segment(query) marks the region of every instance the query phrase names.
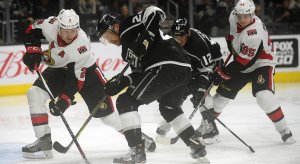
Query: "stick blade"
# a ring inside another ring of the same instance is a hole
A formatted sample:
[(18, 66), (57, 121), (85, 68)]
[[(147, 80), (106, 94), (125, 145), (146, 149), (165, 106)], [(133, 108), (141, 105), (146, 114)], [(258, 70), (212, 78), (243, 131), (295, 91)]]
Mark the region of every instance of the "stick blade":
[(59, 142), (55, 141), (53, 145), (53, 148), (60, 153), (66, 153), (68, 151), (68, 147), (66, 147), (62, 146)]

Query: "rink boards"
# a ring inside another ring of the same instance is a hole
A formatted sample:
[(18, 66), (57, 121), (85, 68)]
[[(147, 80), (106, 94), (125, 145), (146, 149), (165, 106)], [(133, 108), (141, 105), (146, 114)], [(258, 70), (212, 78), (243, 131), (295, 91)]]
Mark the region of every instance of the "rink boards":
[[(23, 45), (14, 45), (12, 46), (0, 46), (0, 95), (9, 95), (24, 94), (28, 89), (37, 77), (37, 73), (31, 73), (26, 66), (22, 63), (22, 57), (25, 53), (25, 49)], [(277, 66), (275, 78), (275, 82), (300, 82), (299, 50), (300, 44), (299, 46), (300, 35), (286, 35), (282, 36), (271, 36), (272, 42), (277, 55)], [(120, 72), (126, 63), (121, 59), (121, 48), (113, 45), (105, 45), (98, 43), (92, 43), (92, 51), (95, 58), (99, 66), (108, 80), (111, 77)], [(228, 55), (228, 51), (226, 42), (224, 38), (212, 38), (212, 40), (217, 42), (220, 44), (224, 58)], [(43, 70), (47, 67), (45, 65), (41, 65), (39, 70)], [(42, 48), (43, 50), (47, 49), (47, 45), (43, 45)]]

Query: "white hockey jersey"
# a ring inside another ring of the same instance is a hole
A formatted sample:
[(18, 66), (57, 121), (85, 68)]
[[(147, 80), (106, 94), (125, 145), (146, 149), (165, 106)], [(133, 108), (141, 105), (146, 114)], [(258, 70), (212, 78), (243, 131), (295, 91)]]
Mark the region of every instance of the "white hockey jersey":
[[(232, 38), (233, 38), (232, 42), (232, 46), (234, 53), (234, 60), (244, 66), (251, 66), (246, 69), (240, 72), (245, 73), (252, 72), (257, 68), (265, 66), (276, 66), (276, 54), (272, 47), (272, 44), (267, 30), (265, 26), (261, 20), (255, 15), (253, 21), (247, 27), (241, 28), (237, 25), (237, 21), (232, 11), (229, 18), (230, 26), (230, 33)], [(262, 52), (258, 53), (259, 48), (262, 48)]]
[(56, 68), (63, 67), (70, 63), (74, 63), (74, 70), (76, 78), (79, 80), (79, 83), (83, 83), (85, 79), (85, 73), (86, 69), (95, 64), (95, 60), (91, 53), (91, 48), (90, 39), (82, 29), (79, 29), (78, 36), (74, 39), (72, 43), (67, 45), (63, 42), (58, 34), (58, 20), (54, 17), (49, 17), (48, 19), (42, 20), (37, 22), (33, 24), (32, 28), (34, 29), (38, 28), (42, 30), (42, 32), (46, 39), (49, 43), (49, 49), (43, 53), (44, 57), (43, 63), (44, 63), (50, 67)]

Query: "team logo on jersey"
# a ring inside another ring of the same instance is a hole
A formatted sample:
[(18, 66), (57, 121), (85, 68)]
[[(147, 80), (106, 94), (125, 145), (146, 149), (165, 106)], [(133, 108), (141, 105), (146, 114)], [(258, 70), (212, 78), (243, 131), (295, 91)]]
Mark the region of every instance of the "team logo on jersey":
[(51, 50), (49, 49), (44, 51), (43, 52), (43, 57), (45, 64), (50, 65), (51, 66), (55, 64), (55, 62), (53, 58), (51, 56)]
[(80, 54), (81, 54), (87, 51), (87, 48), (84, 46), (82, 46), (77, 49)]
[(255, 29), (251, 29), (247, 31), (248, 36), (255, 35), (257, 34), (257, 30)]
[(257, 81), (258, 84), (262, 84), (266, 81), (265, 80), (262, 75), (259, 75)]

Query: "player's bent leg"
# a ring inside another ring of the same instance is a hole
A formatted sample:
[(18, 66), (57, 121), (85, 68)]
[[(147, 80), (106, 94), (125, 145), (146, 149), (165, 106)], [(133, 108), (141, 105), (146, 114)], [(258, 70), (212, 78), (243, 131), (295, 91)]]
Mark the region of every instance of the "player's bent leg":
[(122, 133), (123, 131), (123, 130), (120, 119), (119, 114), (115, 111), (106, 116), (102, 117), (100, 117), (101, 120), (104, 124), (113, 128), (117, 131)]
[(257, 103), (264, 111), (273, 123), (277, 131), (278, 131), (282, 138), (283, 142), (292, 144), (296, 142), (297, 141), (293, 138), (292, 133), (289, 128), (288, 129), (287, 123), (279, 103), (275, 96), (271, 91), (267, 90), (263, 90), (256, 93), (256, 99)]
[(124, 134), (130, 148), (129, 152), (125, 155), (121, 157), (117, 158), (114, 158), (113, 163), (141, 163), (146, 162), (146, 159), (145, 146), (141, 136), (141, 119), (137, 111), (138, 107), (140, 104), (133, 98), (126, 93), (122, 94), (117, 98), (116, 105), (119, 112), (123, 130), (124, 130)]
[(167, 123), (164, 119), (157, 128), (156, 131), (157, 134), (160, 135), (164, 136), (170, 131), (171, 127), (172, 127), (170, 123)]
[(47, 92), (36, 86), (32, 86), (29, 90), (27, 94), (28, 101), (31, 117), (31, 119), (36, 137), (38, 138), (34, 143), (27, 145), (22, 148), (23, 156), (25, 158), (35, 159), (52, 158), (53, 156), (51, 151), (52, 149), (51, 132), (50, 128), (48, 124), (48, 119), (47, 108), (45, 104), (48, 99), (50, 98)]
[(202, 162), (209, 162), (209, 160), (205, 157), (207, 153), (205, 149), (205, 147), (200, 141), (201, 135), (196, 134), (195, 131), (190, 122), (185, 116), (184, 118), (184, 114), (181, 114), (178, 116), (173, 120), (170, 123), (172, 126), (177, 135), (183, 140), (186, 145), (190, 147), (191, 150), (190, 155), (192, 158), (198, 160)]
[(205, 100), (205, 101), (204, 105), (201, 106), (199, 110), (200, 111), (203, 118), (199, 127), (196, 131), (201, 134), (205, 144), (207, 144), (207, 145), (216, 143), (220, 142), (219, 133), (218, 129), (215, 122), (215, 118), (213, 106), (213, 101), (211, 96), (207, 96)]
[(214, 110), (216, 118), (218, 115), (219, 117), (219, 115), (222, 111), (227, 105), (230, 101), (230, 99), (223, 96), (218, 93), (216, 93), (213, 97)]

